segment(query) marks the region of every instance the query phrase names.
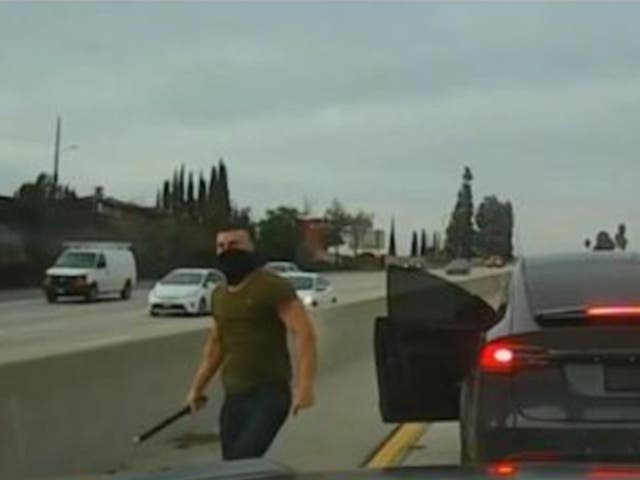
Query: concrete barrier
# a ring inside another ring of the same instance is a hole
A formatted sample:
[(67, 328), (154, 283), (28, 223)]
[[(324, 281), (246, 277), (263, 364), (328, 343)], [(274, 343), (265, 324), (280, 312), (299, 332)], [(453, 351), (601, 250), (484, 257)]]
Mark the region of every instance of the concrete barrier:
[[(0, 479), (27, 479), (55, 475), (103, 472), (126, 465), (135, 453), (130, 440), (133, 436), (180, 406), (199, 357), (205, 334), (205, 329), (195, 329), (188, 332), (105, 346), (91, 350), (71, 352), (50, 357), (0, 365)], [(355, 362), (370, 362), (373, 369), (372, 332), (373, 319), (385, 312), (384, 298), (379, 298), (339, 306), (318, 312), (315, 319), (319, 340), (321, 385), (328, 385), (336, 372)], [(176, 424), (164, 436), (190, 432), (199, 433), (217, 430), (217, 416), (220, 404), (220, 388), (215, 388), (209, 407), (195, 418)], [(505, 281), (493, 275), (468, 280), (468, 289), (489, 297), (503, 287)], [(373, 448), (380, 439), (374, 434), (362, 442), (361, 449)], [(283, 452), (296, 452), (280, 446), (278, 458), (286, 461)], [(372, 409), (367, 419), (376, 414)], [(340, 448), (331, 442), (332, 449)]]
[[(172, 336), (154, 338), (18, 363), (0, 365), (0, 479), (23, 479), (62, 473), (83, 473), (117, 468), (133, 454), (131, 437), (181, 406), (203, 342), (204, 332), (200, 330)], [(207, 418), (199, 418), (202, 424), (214, 425), (217, 398), (213, 398), (214, 408), (205, 409)], [(172, 432), (192, 428), (192, 422), (181, 422)]]

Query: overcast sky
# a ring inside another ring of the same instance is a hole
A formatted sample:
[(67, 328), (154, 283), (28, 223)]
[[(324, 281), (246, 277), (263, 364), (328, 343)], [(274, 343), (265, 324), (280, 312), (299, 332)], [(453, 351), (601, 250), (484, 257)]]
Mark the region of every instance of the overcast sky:
[(157, 187), (179, 163), (205, 172), (222, 155), (228, 164), (233, 200), (259, 214), (278, 203), (300, 206), (307, 195), (317, 214), (336, 196), (350, 208), (375, 211), (377, 224), (386, 229), (393, 214), (405, 249), (411, 228), (442, 229), (453, 204), (464, 164), (473, 168), (475, 201), (490, 193), (514, 202), (519, 234), (519, 251), (526, 253), (580, 249), (584, 237), (604, 227), (613, 230), (620, 220), (628, 223), (632, 248), (640, 244), (639, 186), (640, 106), (640, 4), (474, 3), (436, 4), (326, 3), (289, 4), (139, 3), (0, 4), (0, 194), (12, 194), (21, 182), (51, 169), (55, 115), (63, 115), (63, 145), (78, 144), (80, 149), (63, 153), (61, 178), (83, 194), (102, 184), (109, 195), (151, 204)]

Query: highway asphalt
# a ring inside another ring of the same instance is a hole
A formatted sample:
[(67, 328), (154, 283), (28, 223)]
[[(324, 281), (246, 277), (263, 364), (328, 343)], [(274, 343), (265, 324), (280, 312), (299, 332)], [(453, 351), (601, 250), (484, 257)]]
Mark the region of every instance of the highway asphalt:
[[(35, 290), (0, 292), (0, 363), (19, 361), (34, 357), (46, 356), (77, 349), (90, 349), (104, 345), (134, 340), (146, 337), (200, 329), (210, 323), (210, 317), (152, 317), (148, 314), (147, 295), (151, 285), (147, 283), (134, 290), (131, 300), (123, 301), (117, 298), (102, 299), (96, 303), (88, 304), (76, 299), (62, 300), (55, 304), (48, 304), (41, 292)], [(340, 305), (384, 296), (385, 284), (384, 271), (370, 272), (343, 272), (326, 274), (334, 286)], [(495, 271), (477, 267), (471, 276), (458, 278), (470, 278), (495, 273)]]
[[(194, 329), (200, 329), (211, 321), (209, 317), (152, 317), (148, 314), (147, 297), (149, 284), (135, 290), (130, 300), (103, 299), (91, 305), (75, 299), (63, 300), (55, 304), (48, 304), (41, 293), (34, 290), (7, 292), (0, 296), (0, 363), (18, 361), (35, 356), (45, 356), (73, 349), (90, 349), (101, 345), (134, 340), (147, 336), (162, 335)], [(384, 272), (347, 272), (343, 273), (331, 273), (326, 275), (334, 285), (340, 304), (382, 296), (384, 292)]]

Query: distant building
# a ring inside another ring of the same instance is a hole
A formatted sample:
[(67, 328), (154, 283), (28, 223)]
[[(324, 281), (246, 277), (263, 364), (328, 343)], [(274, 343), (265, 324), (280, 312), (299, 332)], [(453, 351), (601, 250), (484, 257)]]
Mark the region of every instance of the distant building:
[[(330, 227), (324, 218), (320, 217), (304, 217), (299, 220), (301, 231), (303, 245), (314, 261), (325, 261), (332, 262), (336, 261), (336, 256), (333, 250), (330, 252), (327, 248)], [(357, 249), (358, 254), (369, 254), (378, 257), (386, 255), (386, 232), (381, 229), (371, 229), (366, 231)], [(354, 246), (354, 239), (350, 229), (345, 229), (341, 234), (344, 243), (340, 251), (340, 256), (349, 256), (353, 254)]]
[[(381, 229), (371, 229), (367, 230), (357, 246), (357, 250), (358, 254), (368, 253), (377, 256), (381, 256), (386, 254), (385, 239), (386, 241), (386, 232)], [(351, 252), (354, 252), (355, 243), (355, 239), (352, 232), (347, 229), (342, 235), (346, 245)]]

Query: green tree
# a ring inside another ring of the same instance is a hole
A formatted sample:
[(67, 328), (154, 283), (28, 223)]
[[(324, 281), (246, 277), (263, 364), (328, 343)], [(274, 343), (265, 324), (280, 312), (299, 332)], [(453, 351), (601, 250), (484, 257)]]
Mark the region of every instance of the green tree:
[(336, 259), (338, 258), (340, 246), (344, 245), (344, 239), (343, 234), (345, 230), (351, 223), (352, 218), (338, 199), (334, 199), (325, 212), (325, 220), (328, 226), (327, 245), (328, 248), (334, 248), (334, 254)]
[(210, 192), (211, 206), (211, 220), (214, 225), (221, 225), (228, 221), (230, 217), (232, 208), (230, 200), (228, 182), (227, 169), (222, 159), (220, 159), (217, 177), (214, 183), (212, 191)]
[(171, 189), (169, 180), (165, 180), (163, 183), (162, 200), (162, 206), (163, 210), (168, 211), (170, 210), (172, 206)]
[(418, 256), (418, 236), (416, 231), (413, 231), (412, 234), (411, 247), (410, 254), (413, 258)]
[(199, 174), (198, 187), (198, 201), (197, 199), (199, 216), (202, 217), (206, 214), (206, 208), (208, 200), (207, 189), (207, 185), (204, 176), (201, 170)]
[(396, 250), (395, 226), (395, 220), (393, 217), (391, 221), (390, 231), (389, 244), (388, 255), (394, 257), (397, 255)]
[(233, 206), (231, 210), (230, 221), (235, 224), (244, 225), (248, 227), (253, 230), (254, 228), (254, 224), (251, 218), (251, 208), (247, 207), (241, 208)]
[(472, 255), (472, 247), (474, 235), (473, 220), (473, 207), (472, 184), (473, 176), (469, 167), (465, 167), (462, 179), (462, 185), (458, 193), (458, 197), (447, 228), (445, 248), (449, 257), (459, 257), (470, 258)]
[(601, 251), (614, 250), (616, 246), (614, 241), (611, 237), (609, 233), (603, 230), (597, 233), (596, 239), (596, 243), (593, 249), (597, 251)]
[(617, 248), (624, 251), (627, 248), (628, 242), (626, 235), (626, 224), (622, 223), (618, 225), (618, 229), (615, 238), (615, 243)]
[(222, 206), (221, 208), (224, 215), (228, 217), (231, 212), (231, 205), (230, 192), (228, 182), (228, 175), (226, 166), (223, 159), (221, 157), (219, 165), (219, 171), (220, 197), (222, 202)]
[(14, 197), (25, 203), (36, 204), (45, 202), (45, 201), (54, 197), (54, 190), (55, 188), (53, 178), (49, 175), (44, 173), (40, 173), (34, 182), (24, 182), (15, 193)]
[(172, 202), (172, 211), (176, 212), (180, 209), (181, 205), (180, 195), (179, 176), (178, 171), (174, 170), (172, 181), (172, 185), (171, 190), (172, 194), (171, 198)]
[(506, 216), (506, 258), (511, 260), (514, 256), (514, 229), (515, 221), (513, 207), (511, 202), (507, 201), (505, 204)]
[(183, 163), (180, 168), (179, 172), (178, 181), (178, 199), (179, 209), (183, 209), (186, 203), (186, 196), (187, 190), (186, 192), (185, 173), (185, 167)]
[(502, 202), (495, 196), (486, 196), (478, 207), (475, 218), (476, 223), (478, 230), (476, 237), (476, 245), (477, 249), (482, 255), (487, 256), (499, 255), (504, 258), (512, 258), (513, 254), (513, 210), (510, 202)]
[(427, 234), (424, 228), (421, 230), (420, 251), (420, 256), (422, 257), (426, 257), (428, 252), (427, 238)]
[(216, 187), (217, 179), (217, 173), (215, 165), (212, 165), (210, 171), (209, 183), (208, 194), (208, 199), (210, 206), (211, 207), (214, 201), (214, 195)]
[(187, 193), (186, 204), (187, 208), (190, 214), (193, 215), (195, 210), (195, 192), (193, 172), (189, 170), (188, 177)]
[(75, 191), (68, 186), (55, 185), (51, 175), (44, 173), (40, 173), (34, 182), (29, 182), (23, 183), (15, 193), (15, 198), (25, 203), (35, 204), (42, 203), (52, 200), (68, 200), (77, 198)]
[(291, 261), (295, 260), (297, 251), (300, 243), (300, 233), (298, 220), (300, 216), (300, 212), (294, 207), (280, 206), (276, 208), (267, 210), (265, 217), (258, 224), (258, 243), (261, 253), (267, 258), (273, 260), (280, 260)]

